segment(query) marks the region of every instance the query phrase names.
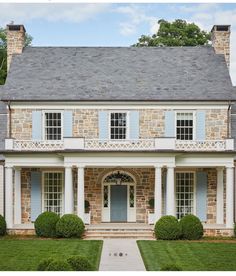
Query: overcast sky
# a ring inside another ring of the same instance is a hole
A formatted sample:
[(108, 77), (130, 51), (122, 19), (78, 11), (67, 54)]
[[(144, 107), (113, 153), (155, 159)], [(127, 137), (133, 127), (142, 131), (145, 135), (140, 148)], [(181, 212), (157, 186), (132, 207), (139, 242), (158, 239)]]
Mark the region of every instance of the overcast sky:
[(137, 41), (141, 34), (154, 34), (158, 29), (157, 21), (162, 18), (167, 20), (182, 19), (195, 23), (209, 32), (214, 24), (231, 24), (231, 79), (236, 86), (236, 4), (149, 4), (48, 4), (4, 4), (0, 3), (0, 26), (4, 26), (13, 20), (16, 24), (20, 23), (25, 25), (27, 32), (33, 36), (33, 46), (129, 46)]

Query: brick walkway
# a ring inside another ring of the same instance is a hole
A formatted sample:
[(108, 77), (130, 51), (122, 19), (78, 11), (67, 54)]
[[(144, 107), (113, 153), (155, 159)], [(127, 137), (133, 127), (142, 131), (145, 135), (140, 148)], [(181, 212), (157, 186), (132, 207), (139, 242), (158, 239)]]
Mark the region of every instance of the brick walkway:
[(103, 246), (101, 260), (99, 270), (102, 271), (144, 271), (146, 270), (144, 265), (135, 239), (103, 239)]

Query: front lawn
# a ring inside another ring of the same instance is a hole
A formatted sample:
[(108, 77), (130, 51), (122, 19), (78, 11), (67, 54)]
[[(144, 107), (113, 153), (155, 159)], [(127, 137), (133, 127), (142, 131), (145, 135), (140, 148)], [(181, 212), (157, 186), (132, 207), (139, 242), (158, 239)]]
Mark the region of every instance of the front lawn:
[(180, 241), (137, 241), (146, 269), (150, 271), (156, 271), (161, 269), (161, 267), (167, 264), (175, 264), (182, 268), (182, 270), (187, 271), (236, 271), (236, 243), (216, 242), (202, 242)]
[(37, 270), (38, 263), (43, 259), (51, 256), (65, 259), (70, 255), (76, 255), (80, 254), (88, 257), (91, 263), (98, 270), (99, 266), (100, 258), (102, 247), (102, 241), (91, 241), (75, 239), (57, 239), (59, 240), (45, 239), (45, 240), (36, 238), (34, 239), (24, 239), (26, 240), (10, 238), (5, 237), (7, 238), (0, 239), (0, 271), (33, 271)]

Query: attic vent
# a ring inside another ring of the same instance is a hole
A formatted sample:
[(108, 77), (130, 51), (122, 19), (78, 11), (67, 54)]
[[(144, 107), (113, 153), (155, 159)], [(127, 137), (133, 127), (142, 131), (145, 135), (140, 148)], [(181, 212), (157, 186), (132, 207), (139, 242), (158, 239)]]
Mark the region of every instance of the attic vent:
[(216, 26), (216, 31), (229, 31), (229, 26), (227, 25), (218, 25), (220, 26)]
[(21, 27), (21, 25), (9, 25), (8, 27), (10, 31), (20, 31)]

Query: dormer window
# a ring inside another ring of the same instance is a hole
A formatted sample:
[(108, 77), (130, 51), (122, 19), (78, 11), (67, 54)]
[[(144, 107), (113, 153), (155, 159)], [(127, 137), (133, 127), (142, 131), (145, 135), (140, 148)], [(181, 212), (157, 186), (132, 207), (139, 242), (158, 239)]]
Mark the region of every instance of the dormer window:
[(62, 112), (55, 111), (51, 111), (49, 112), (45, 112), (44, 115), (44, 134), (45, 140), (61, 140), (62, 138)]
[(127, 113), (125, 112), (113, 112), (111, 113), (110, 114), (110, 139), (126, 139), (127, 137)]
[(194, 127), (193, 112), (178, 112), (176, 115), (176, 139), (181, 140), (193, 140), (194, 138)]

